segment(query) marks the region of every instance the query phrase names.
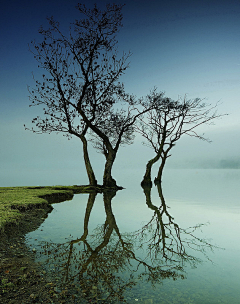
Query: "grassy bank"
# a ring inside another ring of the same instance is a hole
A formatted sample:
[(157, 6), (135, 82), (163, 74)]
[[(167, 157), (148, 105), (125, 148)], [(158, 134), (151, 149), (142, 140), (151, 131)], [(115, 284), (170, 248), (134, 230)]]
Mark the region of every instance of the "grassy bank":
[(26, 215), (26, 211), (32, 210), (34, 209), (39, 211), (44, 209), (52, 210), (51, 203), (55, 203), (71, 199), (75, 193), (88, 193), (92, 191), (96, 191), (101, 192), (101, 187), (94, 188), (90, 186), (54, 186), (52, 187), (0, 187), (0, 234), (7, 233), (8, 231), (18, 227), (21, 223)]

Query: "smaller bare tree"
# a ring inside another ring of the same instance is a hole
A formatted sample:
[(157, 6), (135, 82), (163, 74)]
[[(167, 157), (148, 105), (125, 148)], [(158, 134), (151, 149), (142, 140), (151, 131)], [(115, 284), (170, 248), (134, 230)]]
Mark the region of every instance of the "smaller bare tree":
[(146, 166), (146, 170), (141, 185), (152, 185), (151, 176), (151, 172), (153, 164), (160, 160), (161, 160), (157, 176), (155, 179), (155, 183), (159, 183), (161, 182), (163, 170), (166, 163), (167, 158), (171, 156), (170, 152), (180, 138), (185, 134), (208, 142), (211, 140), (197, 133), (196, 129), (201, 125), (208, 124), (212, 124), (214, 120), (222, 116), (221, 114), (217, 114), (217, 104), (214, 106), (204, 103), (202, 99), (198, 98), (189, 101), (185, 96), (183, 100), (180, 99), (176, 101), (163, 96), (165, 95), (161, 92), (157, 92), (155, 88), (142, 103), (145, 109), (149, 108), (149, 104), (154, 104), (153, 110), (146, 112), (145, 116), (140, 116), (135, 130), (142, 135), (147, 140), (143, 143), (154, 150), (155, 156), (149, 160)]

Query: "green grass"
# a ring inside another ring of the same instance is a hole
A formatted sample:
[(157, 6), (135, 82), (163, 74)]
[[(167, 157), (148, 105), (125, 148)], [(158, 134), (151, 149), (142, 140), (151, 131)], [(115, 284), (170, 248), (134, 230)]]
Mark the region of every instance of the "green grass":
[(53, 187), (0, 187), (0, 233), (5, 231), (4, 230), (7, 225), (18, 225), (24, 215), (24, 211), (35, 208), (38, 209), (43, 208), (52, 203), (70, 199), (73, 197), (74, 193), (87, 193), (93, 191), (101, 191), (100, 187), (94, 190), (91, 186), (55, 186)]

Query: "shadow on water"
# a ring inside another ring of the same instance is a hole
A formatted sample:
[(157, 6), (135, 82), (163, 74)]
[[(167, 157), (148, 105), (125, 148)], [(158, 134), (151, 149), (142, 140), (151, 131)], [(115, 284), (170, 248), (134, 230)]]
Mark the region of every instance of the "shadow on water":
[[(115, 191), (103, 193), (105, 216), (104, 222), (89, 233), (89, 219), (98, 193), (90, 193), (85, 212), (82, 235), (77, 239), (69, 238), (63, 243), (41, 242), (40, 258), (50, 279), (57, 282), (56, 292), (63, 293), (66, 288), (71, 291), (72, 295), (78, 299), (77, 303), (120, 303), (135, 299), (131, 297), (131, 289), (142, 283), (150, 288), (168, 279), (185, 279), (185, 267), (189, 266), (194, 267), (202, 260), (198, 257), (200, 252), (207, 258), (206, 249), (213, 249), (212, 245), (205, 240), (198, 237), (194, 234), (202, 225), (197, 225), (184, 230), (176, 223), (167, 206), (163, 197), (161, 185), (157, 184), (159, 199), (158, 204), (153, 204), (151, 197), (151, 187), (143, 187), (146, 200), (146, 205), (153, 213), (151, 219), (136, 231), (129, 233), (124, 233), (120, 231), (115, 217), (112, 210), (112, 199), (116, 195)], [(198, 258), (194, 255), (196, 251)]]

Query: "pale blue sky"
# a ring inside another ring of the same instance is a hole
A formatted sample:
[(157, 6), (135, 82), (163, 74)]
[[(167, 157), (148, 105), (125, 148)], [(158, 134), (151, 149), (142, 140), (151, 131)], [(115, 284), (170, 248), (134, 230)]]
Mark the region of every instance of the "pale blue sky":
[[(209, 144), (190, 138), (182, 138), (169, 161), (169, 166), (187, 166), (208, 163), (228, 158), (239, 161), (240, 149), (240, 108), (239, 104), (240, 88), (240, 1), (167, 1), (139, 1), (129, 0), (123, 10), (123, 27), (118, 36), (120, 54), (123, 50), (132, 52), (130, 67), (123, 78), (127, 91), (138, 96), (146, 95), (155, 85), (160, 90), (165, 91), (167, 96), (174, 98), (188, 94), (189, 98), (206, 98), (208, 102), (214, 104), (220, 100), (219, 112), (231, 114), (216, 122), (216, 126), (206, 127), (206, 135), (214, 141)], [(60, 135), (36, 135), (24, 130), (23, 124), (30, 126), (34, 114), (41, 114), (37, 108), (29, 108), (27, 85), (32, 85), (32, 71), (37, 76), (37, 65), (28, 49), (28, 43), (38, 37), (38, 28), (46, 23), (46, 17), (52, 15), (66, 27), (78, 15), (74, 7), (78, 1), (23, 1), (1, 1), (0, 37), (1, 41), (0, 54), (0, 136), (1, 140), (0, 159), (0, 186), (34, 185), (77, 184), (88, 183), (81, 154), (82, 145), (79, 140), (68, 140)], [(152, 152), (141, 146), (139, 139), (132, 146), (121, 149), (114, 168), (114, 176), (119, 180), (119, 184), (124, 183), (125, 175), (135, 174), (141, 180), (145, 165)], [(100, 183), (103, 169), (103, 157), (91, 150), (94, 166)], [(82, 1), (90, 5), (96, 1)], [(104, 5), (105, 1), (98, 1), (99, 5)], [(124, 3), (121, 0), (114, 3)]]

